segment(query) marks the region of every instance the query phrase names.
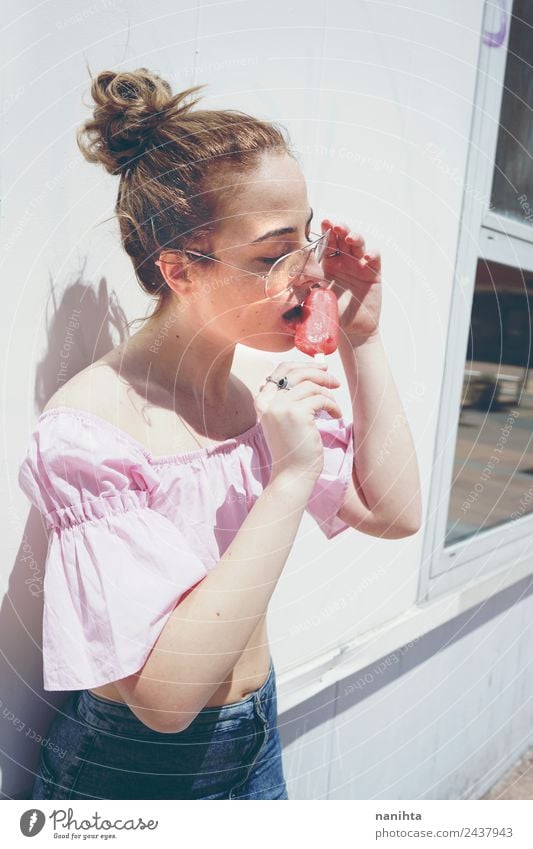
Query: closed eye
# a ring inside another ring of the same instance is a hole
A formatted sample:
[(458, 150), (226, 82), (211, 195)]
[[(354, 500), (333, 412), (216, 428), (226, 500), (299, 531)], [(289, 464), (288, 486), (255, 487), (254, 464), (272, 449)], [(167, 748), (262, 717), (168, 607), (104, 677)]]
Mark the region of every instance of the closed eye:
[[(258, 261), (268, 264), (272, 264), (282, 257), (286, 255), (286, 253), (282, 254), (277, 257), (260, 257), (259, 256)], [(306, 239), (308, 243), (310, 243), (315, 240), (310, 238), (306, 234)]]
[(262, 257), (258, 258), (258, 261), (268, 264), (272, 264), (278, 260), (279, 259), (283, 256), (283, 254), (278, 257), (270, 258), (264, 258)]

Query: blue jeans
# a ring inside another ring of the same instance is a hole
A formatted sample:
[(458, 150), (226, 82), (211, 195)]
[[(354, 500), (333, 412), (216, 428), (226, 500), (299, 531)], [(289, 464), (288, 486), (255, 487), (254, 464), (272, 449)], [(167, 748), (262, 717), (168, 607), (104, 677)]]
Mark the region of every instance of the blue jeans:
[(282, 766), (281, 749), (277, 721), (276, 675), (271, 659), (269, 674), (262, 686), (243, 700), (226, 705), (202, 709), (184, 731), (168, 734), (155, 731), (144, 725), (126, 705), (92, 694), (88, 690), (74, 691), (54, 718), (47, 733), (47, 744), (41, 748), (39, 765), (33, 788), (32, 799), (288, 799)]

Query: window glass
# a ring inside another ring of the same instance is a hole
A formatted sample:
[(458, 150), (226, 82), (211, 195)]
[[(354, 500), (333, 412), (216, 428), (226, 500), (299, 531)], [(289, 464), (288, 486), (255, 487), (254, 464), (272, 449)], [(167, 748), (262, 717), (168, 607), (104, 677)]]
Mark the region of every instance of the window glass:
[(506, 64), (505, 78), (497, 145), (496, 158), (491, 197), (491, 206), (495, 212), (516, 219), (533, 226), (533, 75), (531, 66), (533, 62), (533, 0), (514, 0)]
[(479, 259), (477, 269), (463, 384), (463, 388), (445, 545), (465, 539), (484, 530), (519, 518), (533, 512), (533, 352), (532, 347), (533, 273), (504, 265)]

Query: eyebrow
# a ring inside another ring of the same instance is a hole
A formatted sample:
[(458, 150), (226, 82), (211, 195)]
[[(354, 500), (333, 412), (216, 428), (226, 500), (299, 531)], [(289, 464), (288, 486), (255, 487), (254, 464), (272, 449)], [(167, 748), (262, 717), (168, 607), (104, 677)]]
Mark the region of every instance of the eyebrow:
[[(268, 232), (262, 236), (252, 241), (250, 244), (253, 244), (261, 242), (272, 237), (283, 235), (296, 232), (296, 228), (292, 227), (286, 227), (273, 230)], [(313, 217), (314, 213), (312, 208), (310, 208), (310, 214), (306, 222), (306, 226), (310, 223)]]

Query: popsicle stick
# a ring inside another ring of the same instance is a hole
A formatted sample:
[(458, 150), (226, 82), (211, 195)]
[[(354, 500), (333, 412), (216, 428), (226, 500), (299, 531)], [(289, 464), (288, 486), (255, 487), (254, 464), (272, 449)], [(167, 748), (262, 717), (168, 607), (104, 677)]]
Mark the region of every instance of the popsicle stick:
[(326, 362), (325, 353), (323, 352), (317, 352), (314, 356), (313, 358), (315, 362), (321, 363), (325, 363)]

